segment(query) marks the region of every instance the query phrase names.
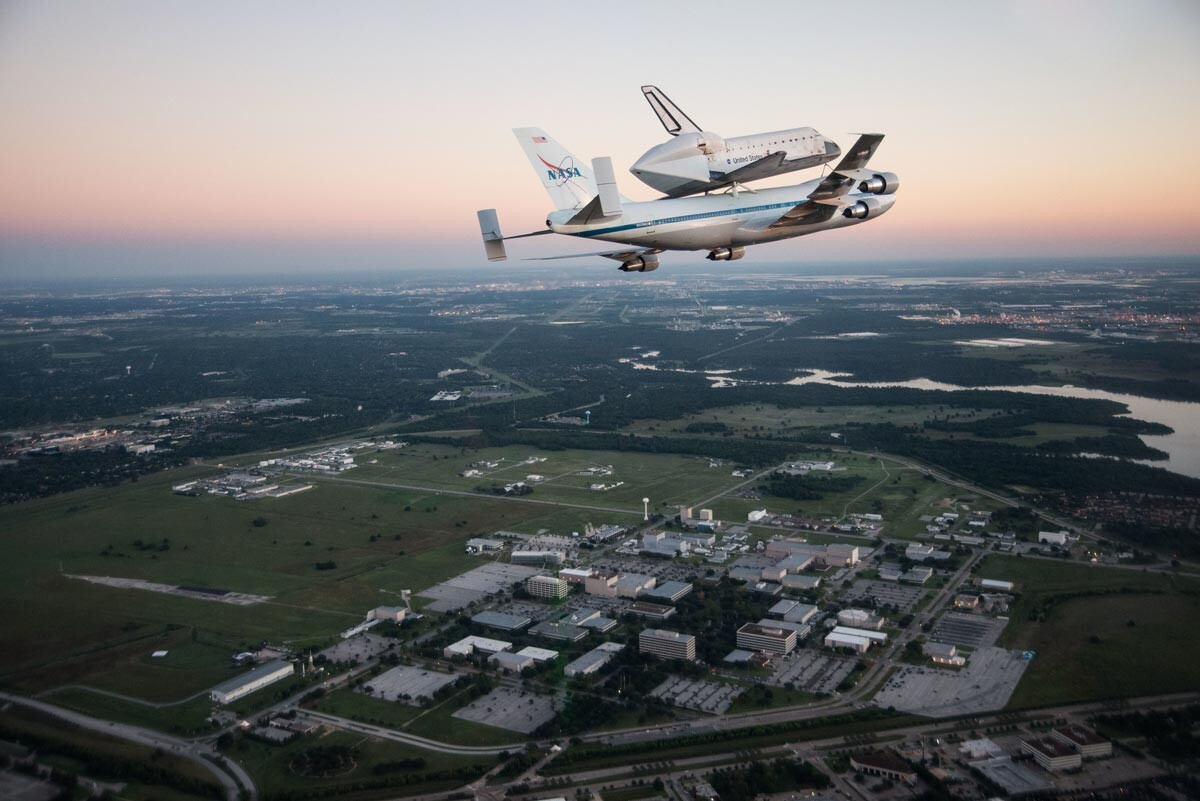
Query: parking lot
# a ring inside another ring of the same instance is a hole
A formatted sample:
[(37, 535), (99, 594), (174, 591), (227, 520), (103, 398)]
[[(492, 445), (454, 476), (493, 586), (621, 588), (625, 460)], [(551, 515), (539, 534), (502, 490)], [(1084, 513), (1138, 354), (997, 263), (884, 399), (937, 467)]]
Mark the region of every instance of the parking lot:
[(1020, 652), (985, 646), (972, 653), (966, 666), (959, 670), (926, 666), (906, 666), (893, 675), (872, 700), (875, 705), (883, 708), (894, 707), (900, 711), (914, 712), (937, 718), (974, 714), (1001, 709), (1005, 706), (1028, 664)]
[(768, 679), (768, 683), (778, 686), (783, 686), (792, 683), (798, 689), (814, 693), (833, 693), (837, 687), (852, 671), (856, 660), (832, 655), (815, 650), (801, 649), (777, 661), (774, 674)]
[(539, 695), (508, 687), (500, 687), (453, 713), (454, 717), (525, 734), (529, 734), (554, 717), (555, 713), (552, 697)]
[(375, 657), (387, 651), (397, 645), (397, 641), (367, 632), (342, 640), (319, 653), (334, 663), (362, 662)]
[(1006, 621), (975, 615), (952, 612), (947, 612), (937, 623), (930, 635), (930, 639), (963, 647), (976, 648), (993, 646), (1006, 625)]
[(856, 582), (843, 596), (842, 600), (848, 603), (852, 603), (868, 598), (873, 599), (877, 605), (895, 606), (903, 613), (911, 611), (925, 591), (922, 588), (881, 581), (868, 580)]
[(652, 697), (664, 699), (679, 707), (715, 714), (721, 714), (727, 711), (734, 700), (743, 690), (739, 687), (728, 684), (695, 680), (673, 676), (664, 681), (651, 692)]
[(419, 593), (420, 597), (435, 599), (427, 608), (431, 611), (442, 612), (456, 611), (525, 579), (531, 576), (546, 573), (540, 568), (500, 563), (488, 563), (433, 586)]
[(416, 706), (423, 699), (431, 699), (437, 690), (455, 680), (456, 676), (419, 667), (397, 666), (372, 679), (364, 689), (371, 695), (382, 700), (395, 701)]

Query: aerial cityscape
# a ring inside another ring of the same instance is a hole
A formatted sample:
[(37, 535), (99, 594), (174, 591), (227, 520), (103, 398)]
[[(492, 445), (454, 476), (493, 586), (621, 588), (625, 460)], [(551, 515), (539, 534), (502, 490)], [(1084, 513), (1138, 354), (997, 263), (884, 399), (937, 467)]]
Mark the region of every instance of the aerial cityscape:
[[(0, 144), (0, 502), (0, 798), (273, 801), (861, 801), (1026, 799), (1179, 801), (1200, 797), (1200, 202), (1200, 162), (1181, 154), (1177, 220), (1146, 221), (1138, 186), (1150, 155), (1121, 151), (1120, 180), (1063, 217), (1040, 200), (1095, 143), (1078, 139), (1095, 112), (1086, 102), (1044, 122), (1046, 144), (1074, 136), (1080, 151), (1032, 152), (1018, 171), (1004, 148), (963, 126), (938, 132), (884, 94), (864, 110), (834, 41), (797, 56), (782, 28), (763, 32), (764, 79), (838, 76), (840, 83), (786, 94), (685, 75), (721, 52), (636, 64), (637, 43), (593, 55), (612, 69), (546, 78), (554, 89), (593, 82), (612, 119), (577, 92), (538, 112), (538, 81), (514, 78), (537, 37), (510, 20), (518, 8), (246, 8), (218, 3), (200, 10), (135, 2), (113, 5), (12, 3), (0, 15), (0, 103), (17, 111)], [(1162, 1), (1142, 13), (1112, 2), (1090, 6), (1095, 38), (1178, 61), (1163, 85), (1138, 83), (1146, 66), (1062, 42), (1074, 19), (1032, 3), (912, 7), (935, 31), (882, 3), (867, 6), (887, 22), (863, 53), (899, 37), (892, 87), (953, 84), (963, 36), (980, 55), (980, 92), (1042, 110), (1031, 62), (1058, 63), (1056, 90), (1092, 99), (1094, 71), (1142, 86), (1156, 146), (1169, 115), (1194, 116), (1200, 68), (1200, 17), (1191, 5)], [(320, 112), (364, 97), (399, 89), (412, 117), (373, 119), (402, 138), (368, 167), (356, 160), (380, 142)], [(634, 10), (656, 26), (685, 7), (666, 4), (594, 11), (597, 43)], [(995, 188), (1002, 210), (944, 195), (942, 153), (977, 197)], [(461, 14), (478, 18), (444, 53), (431, 42)], [(379, 174), (395, 179), (395, 234), (379, 235), (387, 219)], [(76, 146), (53, 121), (93, 122), (93, 144)], [(477, 149), (479, 177), (446, 156), (465, 141)], [(532, 2), (520, 15), (571, 21), (565, 8)], [(379, 77), (413, 58), (446, 71)], [(529, 121), (583, 142), (579, 158)], [(487, 113), (436, 106), (441, 93)], [(807, 9), (767, 4), (798, 25)], [(836, 27), (845, 14), (821, 9), (813, 18)], [(278, 179), (269, 202), (258, 179)]]

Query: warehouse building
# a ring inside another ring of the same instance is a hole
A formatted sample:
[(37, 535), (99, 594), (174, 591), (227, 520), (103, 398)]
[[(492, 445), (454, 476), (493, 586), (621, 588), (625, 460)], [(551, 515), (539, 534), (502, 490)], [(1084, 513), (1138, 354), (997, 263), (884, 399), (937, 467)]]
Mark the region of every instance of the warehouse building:
[(539, 664), (552, 661), (558, 657), (559, 653), (558, 651), (531, 646), (528, 646), (515, 653), (519, 656), (523, 656), (531, 658), (534, 662)]
[(588, 629), (579, 627), (562, 622), (544, 621), (530, 629), (530, 633), (545, 638), (571, 642), (579, 641), (588, 635)]
[(517, 631), (529, 626), (533, 621), (527, 616), (488, 611), (483, 611), (470, 618), (473, 623), (505, 631)]
[(657, 579), (651, 575), (631, 574), (621, 574), (615, 584), (615, 595), (619, 597), (634, 599), (644, 592), (653, 589), (657, 583)]
[(1039, 543), (1063, 546), (1067, 544), (1070, 533), (1064, 530), (1056, 532), (1046, 531), (1039, 531), (1038, 538)]
[(807, 623), (817, 614), (818, 610), (816, 606), (802, 603), (792, 600), (781, 600), (769, 609), (768, 614), (776, 616), (790, 622)]
[(826, 635), (824, 642), (824, 646), (832, 648), (845, 648), (853, 650), (859, 653), (865, 653), (870, 647), (872, 642), (869, 638), (841, 633), (835, 630)]
[(641, 597), (645, 598), (658, 599), (674, 603), (692, 592), (693, 586), (690, 582), (672, 581), (666, 581), (653, 588), (643, 591)]
[(567, 597), (569, 590), (568, 583), (564, 578), (538, 575), (529, 577), (525, 584), (525, 589), (529, 594), (539, 598), (558, 599)]
[(881, 644), (887, 641), (888, 635), (877, 631), (844, 626), (836, 626), (831, 633), (836, 633), (865, 638), (876, 644)]
[(1113, 749), (1111, 741), (1099, 736), (1093, 731), (1082, 726), (1074, 724), (1055, 728), (1052, 732), (1052, 736), (1057, 740), (1071, 747), (1086, 759), (1108, 757), (1113, 755)]
[(514, 551), (511, 555), (511, 563), (517, 565), (556, 566), (562, 565), (566, 560), (566, 554), (560, 551), (538, 550)]
[(294, 673), (293, 664), (283, 660), (274, 660), (258, 667), (244, 674), (217, 685), (210, 690), (210, 696), (213, 701), (220, 704), (228, 704), (255, 691), (288, 677)]
[(620, 576), (615, 570), (597, 570), (584, 580), (585, 593), (611, 598), (617, 595), (616, 584)]
[(615, 654), (623, 650), (624, 646), (618, 643), (605, 642), (566, 665), (563, 673), (568, 677), (573, 677), (590, 675), (599, 671), (612, 659)]
[(570, 584), (584, 584), (585, 580), (594, 573), (590, 568), (565, 568), (559, 571), (559, 577), (565, 580)]
[(795, 647), (797, 638), (795, 630), (760, 625), (755, 623), (747, 623), (737, 630), (737, 646), (742, 649), (754, 651), (761, 651), (783, 655), (790, 653)]
[(695, 636), (672, 631), (656, 629), (643, 629), (639, 635), (639, 652), (648, 654), (665, 659), (674, 659), (695, 660)]
[(981, 579), (978, 584), (985, 589), (1009, 592), (1013, 590), (1015, 586), (1013, 582), (1000, 580), (988, 579)]
[(367, 613), (367, 620), (378, 620), (396, 622), (398, 623), (403, 621), (407, 615), (408, 611), (406, 607), (382, 606), (373, 609)]
[(875, 630), (881, 629), (886, 622), (885, 618), (879, 617), (864, 609), (851, 608), (839, 611), (837, 615), (838, 624), (850, 627)]
[(518, 673), (534, 665), (534, 660), (528, 656), (523, 656), (516, 653), (503, 651), (492, 654), (488, 659), (488, 663), (505, 672)]
[(1079, 768), (1082, 762), (1082, 757), (1073, 747), (1056, 739), (1040, 737), (1021, 738), (1021, 751), (1030, 754), (1039, 765), (1046, 770), (1051, 771), (1065, 770)]
[(967, 658), (957, 653), (957, 649), (954, 644), (931, 641), (925, 644), (923, 648), (924, 653), (936, 664), (958, 667), (965, 665)]

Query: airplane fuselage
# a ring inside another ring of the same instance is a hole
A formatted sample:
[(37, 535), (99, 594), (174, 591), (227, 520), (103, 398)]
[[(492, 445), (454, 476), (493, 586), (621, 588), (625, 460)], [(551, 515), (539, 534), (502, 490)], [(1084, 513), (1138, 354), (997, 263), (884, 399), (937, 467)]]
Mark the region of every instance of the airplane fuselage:
[[(770, 228), (786, 212), (804, 202), (821, 181), (813, 180), (799, 185), (753, 191), (730, 192), (693, 197), (671, 198), (622, 204), (620, 216), (584, 225), (566, 224), (573, 214), (570, 210), (552, 212), (547, 219), (548, 227), (555, 233), (640, 247), (690, 251), (759, 244), (857, 224), (869, 218), (850, 218), (836, 212), (827, 220), (810, 224)], [(879, 207), (870, 214), (870, 220), (887, 211), (894, 201), (894, 196), (863, 193), (849, 193), (844, 200), (849, 206), (861, 198), (873, 198)]]

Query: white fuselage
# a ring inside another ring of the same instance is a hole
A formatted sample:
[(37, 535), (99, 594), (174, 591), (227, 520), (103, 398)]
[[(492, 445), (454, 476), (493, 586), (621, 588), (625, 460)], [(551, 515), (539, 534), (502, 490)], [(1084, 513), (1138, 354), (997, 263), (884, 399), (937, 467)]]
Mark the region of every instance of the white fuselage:
[(799, 185), (754, 191), (729, 192), (700, 196), (623, 203), (620, 216), (585, 225), (565, 224), (575, 213), (570, 210), (552, 212), (547, 221), (548, 227), (556, 233), (585, 238), (665, 250), (707, 250), (764, 243), (852, 225), (877, 217), (891, 207), (895, 196), (851, 192), (843, 200), (849, 206), (861, 198), (875, 198), (879, 208), (866, 218), (847, 218), (838, 209), (829, 220), (817, 223), (770, 228), (782, 215), (805, 200), (821, 181), (813, 180)]
[(681, 134), (650, 149), (631, 167), (630, 172), (651, 187), (670, 195), (683, 191), (690, 193), (725, 184), (725, 176), (774, 154), (783, 153), (783, 161), (766, 174), (755, 176), (754, 180), (823, 164), (839, 156), (840, 148), (810, 126), (725, 139), (712, 132), (689, 133)]

